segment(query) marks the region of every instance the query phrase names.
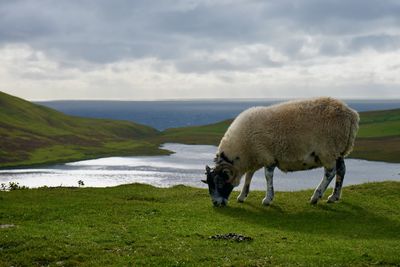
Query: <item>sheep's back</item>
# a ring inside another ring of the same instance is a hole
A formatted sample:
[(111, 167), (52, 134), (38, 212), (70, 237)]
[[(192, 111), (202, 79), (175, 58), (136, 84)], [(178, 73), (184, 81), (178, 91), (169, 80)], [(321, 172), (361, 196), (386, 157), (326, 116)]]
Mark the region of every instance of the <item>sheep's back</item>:
[(274, 161), (280, 169), (286, 171), (307, 169), (322, 166), (330, 167), (335, 160), (346, 155), (351, 151), (358, 128), (358, 114), (341, 101), (330, 98), (319, 98), (310, 100), (292, 101), (268, 107), (256, 107), (245, 111), (237, 117), (232, 125), (230, 135), (236, 135), (236, 141), (247, 145), (241, 149), (246, 151), (258, 160), (258, 165), (267, 165)]

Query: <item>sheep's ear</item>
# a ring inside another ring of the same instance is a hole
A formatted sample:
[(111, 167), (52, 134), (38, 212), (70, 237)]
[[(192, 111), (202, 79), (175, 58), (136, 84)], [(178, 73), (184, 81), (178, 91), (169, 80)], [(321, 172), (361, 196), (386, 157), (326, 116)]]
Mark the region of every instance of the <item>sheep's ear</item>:
[(202, 180), (200, 181), (206, 184), (208, 184), (206, 180)]

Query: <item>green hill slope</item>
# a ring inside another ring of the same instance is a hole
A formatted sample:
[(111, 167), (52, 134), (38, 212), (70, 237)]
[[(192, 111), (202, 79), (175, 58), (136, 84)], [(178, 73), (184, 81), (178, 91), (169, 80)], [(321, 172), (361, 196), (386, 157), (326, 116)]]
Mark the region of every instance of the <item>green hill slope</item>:
[(169, 142), (181, 143), (188, 144), (197, 144), (218, 145), (219, 142), (227, 129), (233, 120), (232, 119), (208, 125), (177, 128), (172, 128), (164, 130), (161, 135), (156, 137), (160, 143)]
[(392, 110), (387, 110), (379, 111), (365, 112), (361, 113), (360, 130), (357, 136), (361, 138), (368, 137), (366, 138), (373, 137), (381, 137), (396, 136), (400, 136), (400, 109), (396, 109)]
[(0, 92), (0, 167), (23, 165), (27, 165), (80, 159), (104, 155), (145, 154), (155, 154), (166, 153), (158, 150), (158, 144), (152, 144), (143, 140), (144, 137), (150, 137), (158, 135), (158, 131), (150, 127), (130, 122), (99, 119), (92, 119), (69, 116), (49, 108), (41, 106), (7, 94)]

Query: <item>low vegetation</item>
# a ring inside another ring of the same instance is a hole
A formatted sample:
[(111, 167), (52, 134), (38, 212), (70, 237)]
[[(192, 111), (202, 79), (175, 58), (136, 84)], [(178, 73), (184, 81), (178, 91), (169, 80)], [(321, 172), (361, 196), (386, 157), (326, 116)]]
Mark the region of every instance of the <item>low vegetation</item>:
[[(262, 192), (251, 192), (248, 201), (242, 204), (232, 201), (227, 208), (213, 208), (206, 190), (180, 186), (164, 189), (138, 184), (107, 188), (50, 188), (14, 190), (0, 193), (0, 266), (203, 266), (265, 266), (269, 265), (292, 266), (370, 266), (375, 265), (400, 266), (400, 226), (400, 182), (384, 182), (345, 187), (343, 194), (343, 200), (335, 204), (320, 203), (314, 206), (307, 203), (312, 191), (290, 192), (277, 192), (273, 205), (268, 207), (261, 206)], [(239, 242), (234, 239), (212, 238), (219, 235), (230, 236), (230, 232), (237, 236), (242, 235), (250, 239)], [(236, 198), (237, 192), (231, 196)]]
[(371, 160), (393, 162), (400, 163), (400, 109), (396, 109), (394, 110), (377, 111), (367, 112), (362, 112), (361, 115), (360, 128), (358, 136), (356, 140), (354, 152), (350, 155), (352, 157)]

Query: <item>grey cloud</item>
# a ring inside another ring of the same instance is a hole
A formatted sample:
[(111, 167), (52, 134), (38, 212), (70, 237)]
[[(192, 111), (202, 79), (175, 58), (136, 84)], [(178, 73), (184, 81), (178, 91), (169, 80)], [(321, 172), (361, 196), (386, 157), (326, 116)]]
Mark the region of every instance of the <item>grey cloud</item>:
[(260, 61), (256, 62), (258, 63), (252, 62), (252, 64), (247, 63), (243, 64), (237, 64), (230, 62), (227, 60), (219, 59), (221, 60), (200, 60), (202, 61), (196, 60), (197, 61), (191, 60), (181, 60), (176, 62), (176, 66), (179, 71), (184, 72), (189, 72), (205, 73), (213, 71), (250, 71), (260, 67), (279, 67), (283, 65), (282, 63), (273, 61), (269, 59), (266, 59), (261, 62)]
[(227, 5), (217, 5), (213, 6), (199, 5), (189, 10), (177, 10), (163, 14), (156, 19), (159, 29), (175, 34), (193, 36), (197, 38), (213, 39), (217, 41), (222, 40), (226, 42), (232, 41), (239, 42), (243, 42), (250, 41), (262, 38), (259, 34), (257, 27), (265, 27), (262, 22), (265, 19), (260, 16), (259, 8), (261, 4), (249, 1), (248, 3), (238, 2)]
[(397, 36), (390, 36), (385, 33), (387, 29), (399, 27), (400, 22), (400, 5), (398, 1), (353, 0), (349, 1), (320, 0), (276, 1), (222, 1), (192, 0), (139, 1), (121, 0), (53, 1), (49, 0), (21, 1), (0, 1), (0, 43), (26, 43), (35, 48), (66, 64), (82, 60), (98, 64), (113, 62), (125, 59), (152, 57), (171, 62), (181, 71), (192, 72), (204, 72), (216, 70), (231, 70), (250, 69), (260, 67), (278, 67), (284, 64), (267, 58), (261, 59), (254, 57), (254, 61), (246, 64), (238, 65), (228, 61), (193, 58), (192, 54), (198, 51), (214, 52), (228, 50), (237, 46), (256, 44), (267, 44), (293, 60), (302, 60), (300, 53), (301, 48), (308, 45), (306, 40), (308, 36), (320, 38), (321, 42), (317, 48), (320, 55), (331, 56), (352, 53), (366, 47), (378, 50), (393, 50), (399, 48)]
[(340, 42), (333, 40), (327, 40), (320, 46), (319, 50), (321, 54), (326, 55), (334, 56), (337, 55), (344, 54), (343, 47), (343, 46)]
[(304, 32), (316, 32), (326, 34), (332, 33), (335, 34), (341, 34), (370, 28), (371, 24), (381, 26), (390, 19), (394, 25), (399, 25), (400, 19), (398, 15), (400, 12), (400, 3), (395, 0), (386, 0), (382, 1), (368, 0), (355, 0), (347, 1), (327, 0), (323, 1), (315, 0), (309, 0), (297, 1), (284, 0), (271, 3), (264, 9), (265, 15), (271, 18), (281, 18), (294, 27), (299, 29)]
[(379, 35), (370, 35), (357, 37), (352, 40), (351, 44), (351, 48), (354, 50), (360, 50), (365, 48), (369, 48), (374, 49), (378, 51), (389, 51), (393, 50), (400, 49), (400, 35), (391, 35), (381, 34)]

